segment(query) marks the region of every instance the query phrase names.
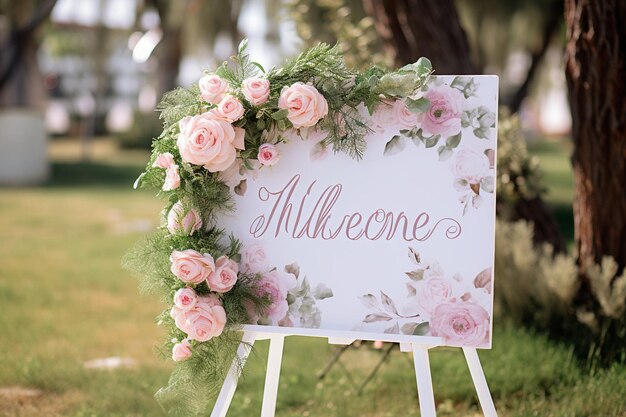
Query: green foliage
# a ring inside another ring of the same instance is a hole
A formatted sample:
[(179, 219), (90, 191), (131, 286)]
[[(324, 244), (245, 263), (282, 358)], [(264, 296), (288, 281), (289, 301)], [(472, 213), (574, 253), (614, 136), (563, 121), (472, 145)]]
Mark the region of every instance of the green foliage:
[(499, 214), (505, 218), (510, 217), (508, 212), (519, 199), (529, 200), (542, 195), (545, 190), (542, 180), (542, 175), (539, 165), (538, 158), (530, 155), (527, 149), (526, 142), (522, 134), (518, 117), (501, 114), (499, 119), (498, 130), (498, 153), (497, 178), (496, 185)]
[(514, 223), (498, 220), (496, 230), (496, 270), (494, 309), (496, 314), (522, 325), (528, 325), (549, 332), (554, 338), (564, 340), (572, 344), (577, 354), (587, 360), (587, 366), (592, 367), (600, 363), (609, 363), (613, 361), (626, 362), (626, 272), (617, 278), (617, 264), (610, 258), (605, 258), (600, 265), (588, 264), (583, 272), (589, 278), (591, 302), (596, 308), (582, 307), (578, 298), (581, 282), (575, 258), (567, 254), (554, 254), (552, 248), (546, 244), (538, 248), (532, 242), (532, 225), (522, 221)]
[(288, 0), (286, 5), (291, 17), (295, 22), (298, 35), (310, 46), (320, 42), (332, 43), (337, 42), (344, 52), (346, 63), (352, 68), (364, 69), (373, 64), (385, 67), (391, 67), (393, 60), (386, 52), (381, 39), (374, 28), (375, 20), (371, 17), (367, 16), (363, 8), (363, 2), (359, 0)]

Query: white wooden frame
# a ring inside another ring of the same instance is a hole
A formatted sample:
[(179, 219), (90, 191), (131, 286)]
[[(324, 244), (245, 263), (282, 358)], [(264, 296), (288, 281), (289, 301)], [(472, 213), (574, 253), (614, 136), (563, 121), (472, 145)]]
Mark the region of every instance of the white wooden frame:
[[(262, 406), (261, 417), (273, 417), (275, 412), (284, 343), (285, 336), (294, 335), (294, 329), (284, 328), (274, 328), (269, 332), (262, 332), (263, 326), (245, 326), (242, 341), (237, 352), (238, 359), (234, 360), (228, 375), (222, 387), (210, 417), (225, 417), (236, 389), (239, 370), (245, 363), (255, 341), (269, 339), (270, 343)], [(389, 335), (389, 340), (383, 341), (400, 343), (401, 352), (413, 352), (421, 417), (436, 417), (436, 412), (429, 359), (428, 350), (441, 345), (439, 337), (420, 337), (420, 342), (402, 341), (396, 339), (411, 337), (403, 335)], [(464, 353), (483, 413), (485, 417), (497, 417), (496, 410), (475, 348), (462, 347)], [(363, 337), (354, 338), (346, 337), (346, 332), (338, 332), (334, 336), (328, 330), (320, 331), (312, 331), (315, 329), (297, 329), (297, 334), (301, 334), (303, 330), (311, 330), (307, 336), (327, 337), (330, 344), (349, 344), (358, 339), (367, 340), (371, 335), (352, 332)]]

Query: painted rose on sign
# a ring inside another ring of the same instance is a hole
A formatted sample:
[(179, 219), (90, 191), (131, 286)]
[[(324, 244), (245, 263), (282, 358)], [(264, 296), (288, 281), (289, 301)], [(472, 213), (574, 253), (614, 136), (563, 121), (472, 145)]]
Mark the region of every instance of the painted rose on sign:
[[(400, 127), (399, 134), (393, 136), (385, 145), (384, 155), (393, 156), (404, 149), (408, 140), (417, 146), (423, 145), (427, 148), (436, 148), (439, 161), (453, 161), (450, 169), (456, 175), (452, 186), (461, 194), (459, 200), (462, 205), (462, 213), (466, 214), (470, 207), (477, 209), (481, 206), (485, 193), (493, 195), (495, 170), (493, 159), (495, 144), (495, 113), (484, 106), (473, 102), (479, 85), (474, 78), (464, 77), (455, 77), (449, 85), (444, 82), (433, 81), (425, 85), (414, 97), (383, 104), (379, 107), (372, 117), (373, 128), (380, 132), (389, 126)], [(465, 146), (458, 146), (473, 141), (483, 142), (477, 147), (485, 149), (482, 154), (476, 151), (477, 145)]]
[[(487, 268), (478, 274), (475, 280), (468, 281), (459, 275), (447, 276), (437, 261), (424, 261), (413, 248), (409, 248), (408, 256), (413, 269), (405, 273), (409, 280), (405, 284), (407, 292), (406, 299), (401, 302), (396, 302), (384, 292), (380, 290), (380, 298), (370, 293), (358, 297), (362, 304), (368, 311), (362, 322), (368, 325), (384, 325), (384, 333), (442, 337), (444, 344), (454, 346), (464, 346), (487, 347), (490, 343), (491, 320), (490, 316), (491, 306), (491, 288), (486, 286), (486, 282), (491, 282), (491, 268)], [(489, 280), (483, 278), (487, 276)]]

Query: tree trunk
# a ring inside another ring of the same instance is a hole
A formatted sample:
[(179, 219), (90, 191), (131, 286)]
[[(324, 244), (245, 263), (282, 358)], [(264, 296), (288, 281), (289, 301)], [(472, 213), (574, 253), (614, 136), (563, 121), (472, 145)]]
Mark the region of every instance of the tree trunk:
[(606, 255), (613, 257), (619, 265), (618, 276), (626, 264), (626, 39), (626, 3), (622, 0), (565, 0), (565, 14), (567, 29), (566, 62), (566, 73), (573, 124), (574, 151), (572, 157), (575, 187), (574, 208), (575, 241), (578, 252), (578, 263), (583, 281), (583, 288), (588, 288), (584, 272), (586, 264), (591, 261), (597, 263)]
[(379, 35), (383, 40), (387, 48), (395, 58), (396, 65), (400, 66), (414, 62), (421, 56), (429, 57), (438, 74), (476, 74), (477, 70), (470, 57), (470, 49), (466, 34), (461, 25), (453, 0), (363, 0), (365, 11), (376, 20), (375, 26)]

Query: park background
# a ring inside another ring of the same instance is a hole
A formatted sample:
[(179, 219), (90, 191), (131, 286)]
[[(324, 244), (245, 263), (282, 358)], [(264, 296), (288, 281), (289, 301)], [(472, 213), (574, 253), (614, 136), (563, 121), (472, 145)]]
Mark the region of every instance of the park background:
[[(163, 335), (154, 318), (164, 307), (155, 299), (139, 295), (137, 279), (121, 268), (120, 258), (135, 241), (158, 226), (162, 204), (152, 191), (131, 189), (147, 160), (151, 140), (160, 133), (161, 124), (154, 109), (162, 93), (180, 85), (188, 86), (231, 55), (242, 38), (247, 37), (252, 58), (268, 68), (318, 41), (341, 44), (348, 65), (361, 69), (373, 64), (395, 68), (427, 55), (438, 74), (496, 74), (501, 76), (494, 349), (479, 352), (500, 416), (626, 416), (626, 278), (624, 274), (626, 243), (626, 76), (626, 7), (621, 1), (549, 0), (516, 1), (388, 0), (183, 0), (0, 0), (0, 309), (0, 416), (162, 416), (152, 394), (166, 383), (173, 363), (161, 360), (155, 349)], [(419, 414), (410, 354), (365, 343), (346, 350), (322, 380), (318, 376), (338, 349), (322, 339), (289, 338), (286, 342), (276, 415), (290, 416), (390, 416)], [(438, 414), (472, 416), (481, 414), (461, 350), (441, 347), (431, 354)], [(259, 413), (267, 346), (261, 342), (249, 362), (229, 415), (244, 416)], [(382, 360), (382, 364), (364, 389), (358, 388)]]

